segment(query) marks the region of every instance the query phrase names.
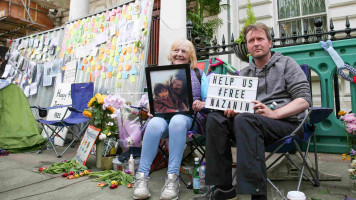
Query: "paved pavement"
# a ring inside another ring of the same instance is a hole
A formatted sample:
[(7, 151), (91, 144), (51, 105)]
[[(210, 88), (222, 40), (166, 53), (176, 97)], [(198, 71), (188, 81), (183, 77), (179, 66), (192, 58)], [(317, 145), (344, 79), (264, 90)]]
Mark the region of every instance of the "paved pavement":
[[(92, 182), (88, 176), (70, 180), (61, 177), (61, 174), (55, 175), (44, 174), (35, 172), (39, 167), (50, 166), (52, 163), (64, 160), (69, 160), (74, 157), (76, 149), (73, 148), (66, 152), (62, 158), (57, 158), (53, 150), (45, 150), (41, 155), (33, 152), (14, 154), (0, 158), (0, 200), (15, 199), (27, 199), (31, 200), (42, 199), (113, 199), (132, 199), (132, 189), (121, 186), (117, 189), (112, 189), (106, 188), (102, 189), (97, 186), (97, 182)], [(342, 181), (322, 181), (320, 187), (313, 187), (309, 182), (303, 181), (301, 189), (309, 199), (316, 200), (320, 199), (327, 200), (332, 200), (345, 199), (345, 195), (356, 199), (356, 194), (351, 193), (347, 173), (348, 165), (342, 161), (340, 155), (332, 154), (319, 154), (319, 159), (320, 171), (342, 177)], [(164, 179), (167, 169), (165, 168), (151, 174), (151, 179), (149, 187), (152, 195), (150, 199), (159, 199), (161, 189), (164, 183)], [(296, 189), (297, 181), (275, 181), (278, 187), (282, 188), (285, 192)], [(193, 191), (185, 188), (181, 181), (181, 186), (179, 199), (188, 200), (196, 196)], [(95, 167), (95, 156), (90, 155), (87, 165), (91, 170), (96, 171)], [(239, 195), (238, 200), (250, 199), (249, 197)], [(268, 191), (272, 191), (269, 187)], [(188, 179), (185, 175), (183, 176)]]

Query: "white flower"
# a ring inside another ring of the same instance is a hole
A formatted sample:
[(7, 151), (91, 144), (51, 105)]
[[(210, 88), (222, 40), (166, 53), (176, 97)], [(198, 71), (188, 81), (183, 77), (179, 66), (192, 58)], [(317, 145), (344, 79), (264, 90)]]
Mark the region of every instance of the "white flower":
[(348, 169), (348, 172), (353, 173), (355, 170), (356, 169)]
[(105, 140), (107, 136), (105, 134), (101, 133), (99, 136), (99, 140)]
[(356, 167), (356, 160), (353, 160), (351, 164), (352, 167)]

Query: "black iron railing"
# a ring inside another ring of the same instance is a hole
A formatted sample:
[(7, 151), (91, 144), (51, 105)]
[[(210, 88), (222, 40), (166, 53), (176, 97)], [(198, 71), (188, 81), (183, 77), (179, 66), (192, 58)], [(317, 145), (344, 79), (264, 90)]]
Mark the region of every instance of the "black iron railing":
[[(310, 34), (307, 26), (304, 25), (302, 35), (297, 35), (296, 26), (295, 24), (292, 24), (292, 36), (286, 37), (285, 31), (282, 28), (280, 38), (275, 38), (275, 34), (273, 28), (271, 29), (272, 43), (272, 48), (276, 48), (280, 47), (301, 45), (315, 43), (324, 40), (328, 39), (333, 40), (341, 40), (353, 38), (356, 38), (356, 36), (353, 36), (350, 34), (356, 32), (356, 28), (350, 28), (350, 23), (347, 15), (346, 17), (345, 24), (345, 29), (341, 30), (334, 30), (334, 26), (332, 18), (330, 20), (329, 32), (323, 32), (321, 26), (322, 28), (323, 23), (321, 19), (316, 19), (314, 23), (315, 29), (315, 33)], [(235, 52), (234, 49), (239, 45), (235, 41), (233, 33), (232, 33), (230, 42), (227, 43), (223, 34), (222, 36), (221, 43), (218, 42), (216, 37), (216, 35), (212, 41), (206, 40), (199, 37), (194, 38), (193, 44), (195, 44), (196, 52), (198, 60), (207, 59), (211, 56), (230, 54)], [(188, 19), (187, 26), (187, 35), (188, 39), (192, 41), (191, 33), (193, 28), (192, 22)]]

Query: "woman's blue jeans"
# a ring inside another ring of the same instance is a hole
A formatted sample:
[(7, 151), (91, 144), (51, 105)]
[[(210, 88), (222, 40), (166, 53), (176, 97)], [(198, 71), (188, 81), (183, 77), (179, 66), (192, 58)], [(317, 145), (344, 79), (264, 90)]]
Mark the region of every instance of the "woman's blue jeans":
[(157, 153), (159, 142), (161, 138), (169, 137), (169, 158), (168, 169), (167, 174), (175, 174), (179, 175), (179, 171), (182, 159), (186, 141), (186, 136), (187, 132), (190, 128), (193, 120), (192, 117), (179, 114), (173, 116), (170, 120), (166, 120), (160, 117), (155, 117), (150, 120), (146, 128), (143, 139), (141, 155), (140, 164), (138, 171), (144, 173), (147, 178), (153, 161)]

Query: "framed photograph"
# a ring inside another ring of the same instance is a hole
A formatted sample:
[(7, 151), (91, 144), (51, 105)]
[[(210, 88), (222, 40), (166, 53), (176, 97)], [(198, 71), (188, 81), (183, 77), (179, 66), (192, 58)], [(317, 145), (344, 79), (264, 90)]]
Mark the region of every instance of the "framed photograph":
[(145, 68), (149, 101), (151, 115), (165, 118), (169, 118), (176, 114), (186, 114), (191, 115), (193, 114), (192, 105), (193, 101), (192, 94), (192, 90), (190, 72), (190, 68), (189, 64), (184, 64), (180, 65), (154, 66)]

